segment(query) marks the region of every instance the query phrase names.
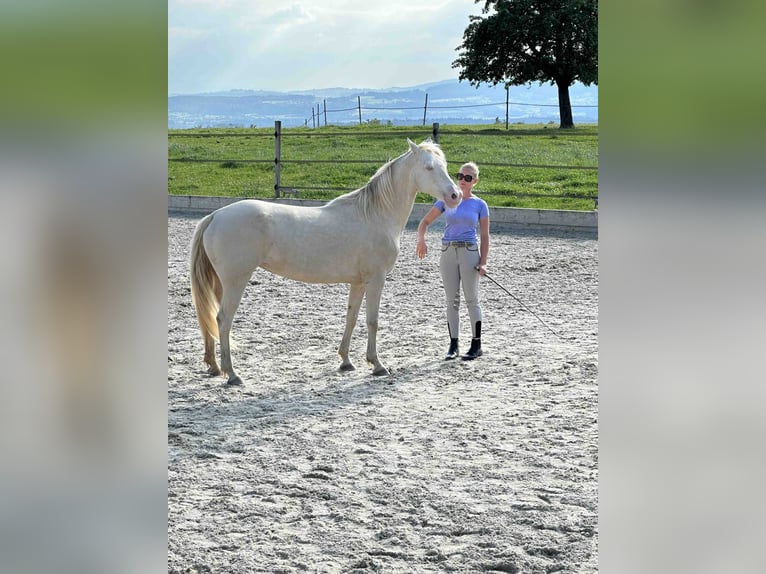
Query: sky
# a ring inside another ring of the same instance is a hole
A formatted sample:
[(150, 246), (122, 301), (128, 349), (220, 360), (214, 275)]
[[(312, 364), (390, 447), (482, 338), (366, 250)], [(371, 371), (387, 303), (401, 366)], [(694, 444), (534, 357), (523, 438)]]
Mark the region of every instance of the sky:
[(236, 0), (168, 0), (168, 94), (187, 94), (242, 89), (287, 91), (338, 87), (370, 89), (413, 86), (457, 77), (460, 70), (451, 68), (471, 14), (480, 14), (483, 3), (471, 0)]

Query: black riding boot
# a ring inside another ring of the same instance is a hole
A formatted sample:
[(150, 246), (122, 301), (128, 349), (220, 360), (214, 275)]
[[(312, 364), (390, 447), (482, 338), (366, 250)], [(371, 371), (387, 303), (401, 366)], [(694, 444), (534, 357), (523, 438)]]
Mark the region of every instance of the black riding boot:
[(450, 345), (447, 353), (444, 358), (446, 360), (451, 360), (457, 358), (459, 355), (458, 342), (458, 338), (450, 338)]
[(473, 360), (478, 357), (482, 356), (481, 341), (481, 320), (476, 322), (475, 336), (471, 341), (471, 345), (469, 350), (466, 354), (462, 356), (462, 360)]

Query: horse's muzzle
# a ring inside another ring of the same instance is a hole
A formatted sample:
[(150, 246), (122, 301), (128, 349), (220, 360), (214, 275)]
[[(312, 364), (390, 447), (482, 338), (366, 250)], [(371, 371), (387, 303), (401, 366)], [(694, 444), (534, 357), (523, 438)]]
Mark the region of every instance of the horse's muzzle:
[(452, 193), (447, 195), (445, 199), (445, 203), (451, 208), (457, 207), (462, 199), (462, 193), (454, 191)]

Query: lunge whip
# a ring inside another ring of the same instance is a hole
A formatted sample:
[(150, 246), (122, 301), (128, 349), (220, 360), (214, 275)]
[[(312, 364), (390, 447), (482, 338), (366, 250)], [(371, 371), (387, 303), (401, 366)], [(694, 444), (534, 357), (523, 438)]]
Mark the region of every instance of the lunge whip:
[[(560, 335), (556, 332), (547, 324), (531, 309), (525, 304), (516, 296), (509, 291), (489, 275), (485, 271), (484, 276), (489, 279), (514, 299), (527, 310), (531, 313), (550, 331), (555, 335), (561, 339), (566, 340), (566, 338)], [(475, 268), (478, 272), (479, 268), (480, 267), (476, 266)]]

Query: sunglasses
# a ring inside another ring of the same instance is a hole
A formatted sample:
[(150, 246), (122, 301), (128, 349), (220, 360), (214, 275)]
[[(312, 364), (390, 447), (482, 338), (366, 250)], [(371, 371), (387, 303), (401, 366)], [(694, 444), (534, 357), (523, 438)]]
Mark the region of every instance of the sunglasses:
[(458, 173), (456, 177), (458, 181), (463, 180), (467, 182), (471, 182), (474, 178), (474, 176), (469, 174)]

